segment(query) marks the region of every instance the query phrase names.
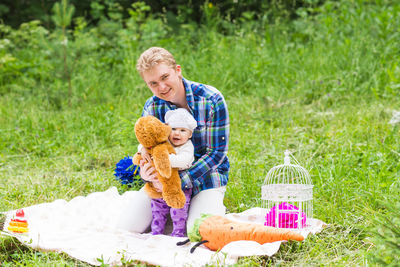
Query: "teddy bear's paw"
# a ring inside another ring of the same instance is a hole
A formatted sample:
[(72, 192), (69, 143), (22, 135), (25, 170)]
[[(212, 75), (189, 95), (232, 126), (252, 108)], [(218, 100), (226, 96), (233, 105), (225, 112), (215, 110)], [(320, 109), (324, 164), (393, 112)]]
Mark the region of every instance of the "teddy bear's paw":
[(163, 199), (166, 201), (167, 205), (171, 207), (172, 208), (180, 209), (184, 207), (186, 200), (186, 198), (183, 192), (181, 191), (180, 191), (175, 194), (163, 194)]
[(141, 153), (136, 153), (132, 159), (133, 164), (138, 165), (140, 164), (140, 161), (142, 158), (140, 154)]
[(162, 198), (162, 193), (157, 191), (152, 184), (153, 183), (146, 183), (144, 187), (145, 192), (146, 192), (149, 197), (154, 199), (155, 198)]

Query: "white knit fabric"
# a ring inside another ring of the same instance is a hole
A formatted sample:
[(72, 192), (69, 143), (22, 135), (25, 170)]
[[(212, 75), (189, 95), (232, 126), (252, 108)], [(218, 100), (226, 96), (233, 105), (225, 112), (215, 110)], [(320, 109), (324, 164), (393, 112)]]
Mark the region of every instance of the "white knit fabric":
[(188, 129), (192, 131), (197, 127), (197, 123), (195, 119), (193, 117), (186, 109), (182, 108), (177, 108), (179, 109), (171, 110), (167, 111), (165, 115), (165, 122), (170, 126), (173, 128), (184, 128)]

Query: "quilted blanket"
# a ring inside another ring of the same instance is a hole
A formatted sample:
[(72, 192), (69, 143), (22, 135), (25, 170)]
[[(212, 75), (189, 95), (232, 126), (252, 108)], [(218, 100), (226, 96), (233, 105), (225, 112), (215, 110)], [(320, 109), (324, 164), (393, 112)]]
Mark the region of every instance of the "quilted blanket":
[[(138, 192), (129, 191), (121, 195), (114, 186), (105, 191), (92, 193), (86, 196), (78, 196), (69, 201), (59, 199), (49, 203), (44, 203), (23, 208), (25, 216), (28, 221), (29, 233), (20, 234), (11, 232), (6, 229), (11, 219), (15, 214), (15, 210), (5, 212), (6, 216), (5, 227), (0, 234), (13, 236), (25, 245), (38, 250), (63, 252), (77, 259), (93, 265), (99, 265), (103, 264), (118, 265), (125, 261), (133, 260), (154, 265), (167, 266), (203, 266), (209, 264), (222, 265), (235, 264), (239, 258), (244, 256), (263, 255), (271, 256), (277, 252), (282, 242), (277, 242), (261, 245), (252, 241), (241, 241), (231, 242), (218, 252), (211, 251), (203, 246), (197, 248), (194, 253), (190, 253), (190, 248), (195, 244), (189, 243), (179, 247), (175, 244), (186, 239), (164, 235), (139, 234), (119, 229), (117, 221), (119, 209)], [(259, 223), (264, 223), (266, 211), (261, 208), (252, 208), (241, 213), (225, 214), (228, 218), (239, 221)], [(325, 225), (322, 221), (315, 219), (310, 219), (311, 227), (300, 232), (305, 238), (310, 234), (314, 234), (322, 230)]]

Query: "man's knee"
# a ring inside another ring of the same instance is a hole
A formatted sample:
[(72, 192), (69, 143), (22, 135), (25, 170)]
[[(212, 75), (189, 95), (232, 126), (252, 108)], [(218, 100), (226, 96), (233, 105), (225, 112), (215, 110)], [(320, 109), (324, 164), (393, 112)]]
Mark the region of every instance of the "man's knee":
[(218, 187), (220, 188), (215, 188), (202, 191), (192, 198), (189, 210), (189, 215), (187, 223), (187, 228), (189, 231), (192, 227), (196, 219), (201, 217), (201, 214), (224, 215), (226, 211), (226, 207), (225, 207), (223, 202), (224, 196), (225, 190), (226, 192), (226, 187)]
[(124, 201), (121, 206), (121, 211), (117, 219), (116, 226), (118, 229), (141, 233), (145, 231), (150, 225), (152, 220), (152, 216), (150, 202), (150, 198), (141, 190), (139, 191), (130, 191), (126, 192), (123, 196)]

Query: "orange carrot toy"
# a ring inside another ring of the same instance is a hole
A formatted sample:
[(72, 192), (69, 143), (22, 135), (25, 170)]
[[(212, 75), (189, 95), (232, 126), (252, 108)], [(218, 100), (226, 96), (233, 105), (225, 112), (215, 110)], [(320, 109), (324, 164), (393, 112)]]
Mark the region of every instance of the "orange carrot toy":
[(182, 245), (190, 241), (199, 243), (194, 246), (191, 250), (192, 254), (196, 247), (202, 244), (214, 251), (219, 250), (229, 243), (234, 241), (245, 240), (255, 241), (261, 244), (285, 240), (293, 240), (300, 241), (305, 240), (303, 236), (293, 231), (286, 229), (280, 229), (253, 223), (236, 222), (221, 216), (211, 215), (202, 215), (202, 217), (196, 220), (194, 226), (188, 234), (189, 240), (177, 243), (177, 245)]

